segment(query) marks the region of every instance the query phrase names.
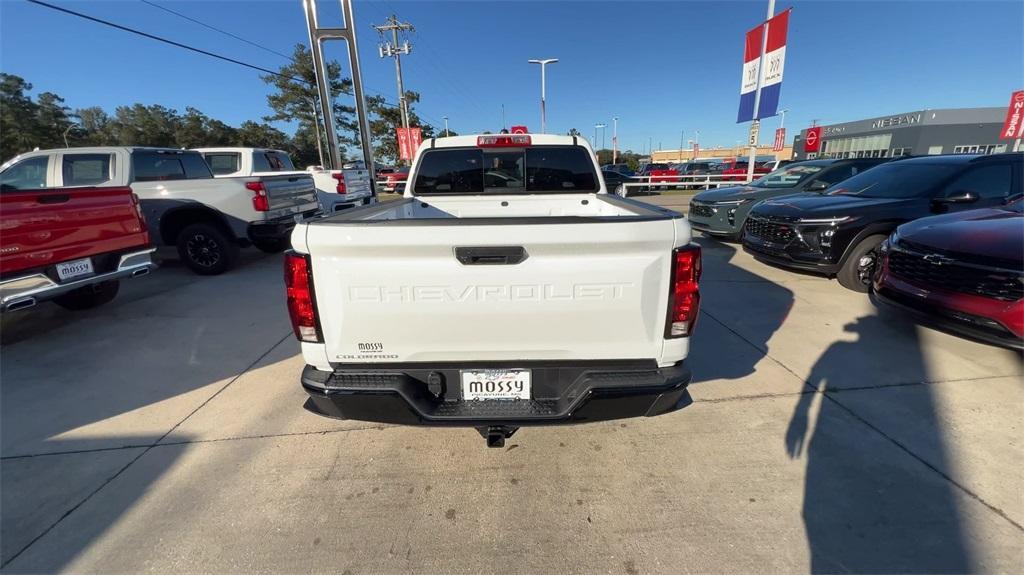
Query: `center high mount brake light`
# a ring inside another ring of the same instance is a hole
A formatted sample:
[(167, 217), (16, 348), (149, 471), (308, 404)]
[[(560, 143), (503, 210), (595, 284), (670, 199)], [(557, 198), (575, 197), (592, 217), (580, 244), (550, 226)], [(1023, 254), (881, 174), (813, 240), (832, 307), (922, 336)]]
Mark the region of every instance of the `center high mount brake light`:
[(477, 147), (485, 148), (508, 147), (523, 147), (531, 145), (531, 136), (522, 134), (515, 134), (513, 135), (486, 135), (478, 136), (477, 141)]

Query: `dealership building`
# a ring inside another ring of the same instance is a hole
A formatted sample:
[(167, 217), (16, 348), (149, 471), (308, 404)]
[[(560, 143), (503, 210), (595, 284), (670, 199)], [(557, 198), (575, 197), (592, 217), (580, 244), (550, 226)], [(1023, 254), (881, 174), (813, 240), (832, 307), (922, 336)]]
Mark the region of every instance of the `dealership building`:
[(834, 158), (893, 157), (909, 155), (963, 154), (990, 154), (1012, 150), (1013, 141), (1000, 140), (1001, 129), (1007, 112), (1006, 106), (980, 108), (944, 109), (924, 110), (830, 125), (822, 125), (820, 131), (808, 138), (808, 129), (804, 129), (793, 140), (794, 159)]

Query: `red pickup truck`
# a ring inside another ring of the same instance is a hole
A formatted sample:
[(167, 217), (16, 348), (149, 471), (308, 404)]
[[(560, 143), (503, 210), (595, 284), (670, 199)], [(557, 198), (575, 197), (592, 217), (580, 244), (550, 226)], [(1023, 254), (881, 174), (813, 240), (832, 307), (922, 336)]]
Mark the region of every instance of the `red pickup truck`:
[[(723, 162), (721, 174), (724, 176), (723, 180), (728, 181), (745, 181), (748, 173), (748, 161), (727, 160)], [(754, 168), (754, 178), (770, 173), (771, 169), (762, 163), (755, 163)]]
[[(670, 165), (665, 163), (651, 163), (643, 166), (637, 175), (641, 180), (649, 178), (649, 183), (655, 184), (660, 183), (680, 183), (679, 172)], [(660, 189), (668, 189), (668, 186), (659, 186)]]
[(120, 279), (145, 275), (155, 268), (152, 258), (153, 252), (138, 200), (129, 187), (90, 187), (44, 188), (48, 158), (42, 157), (35, 162), (24, 161), (4, 171), (0, 185), (0, 311), (6, 312), (29, 307), (48, 299), (67, 309), (77, 310), (90, 308), (110, 301), (117, 295)]

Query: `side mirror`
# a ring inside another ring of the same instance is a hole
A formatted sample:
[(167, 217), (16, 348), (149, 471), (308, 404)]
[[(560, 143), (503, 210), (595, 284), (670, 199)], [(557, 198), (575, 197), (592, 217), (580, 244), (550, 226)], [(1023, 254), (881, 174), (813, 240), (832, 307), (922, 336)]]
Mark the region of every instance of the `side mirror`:
[(829, 188), (829, 184), (823, 181), (815, 180), (807, 186), (806, 190), (814, 192), (823, 191)]
[(936, 201), (946, 204), (961, 204), (976, 202), (979, 198), (978, 194), (974, 192), (965, 190), (959, 190), (943, 198), (940, 198)]

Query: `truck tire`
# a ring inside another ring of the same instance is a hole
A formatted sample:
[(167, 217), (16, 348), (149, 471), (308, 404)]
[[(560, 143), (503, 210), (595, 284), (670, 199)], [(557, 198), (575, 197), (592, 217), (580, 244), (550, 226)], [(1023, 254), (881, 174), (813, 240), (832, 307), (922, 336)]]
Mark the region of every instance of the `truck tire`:
[(271, 254), (275, 253), (279, 253), (290, 247), (290, 237), (285, 237), (283, 238), (268, 238), (256, 240), (252, 240), (253, 246), (263, 252)]
[(110, 302), (118, 294), (120, 282), (115, 279), (76, 289), (56, 297), (53, 301), (59, 306), (72, 311), (79, 311), (89, 309)]
[(843, 266), (836, 276), (840, 285), (856, 292), (867, 293), (870, 285), (878, 255), (878, 249), (882, 242), (886, 239), (887, 235), (872, 235), (863, 239), (852, 249), (850, 254)]
[(234, 266), (238, 259), (240, 246), (216, 226), (206, 223), (196, 223), (187, 226), (177, 235), (176, 242), (178, 252), (182, 262), (194, 272), (200, 275), (219, 275)]

